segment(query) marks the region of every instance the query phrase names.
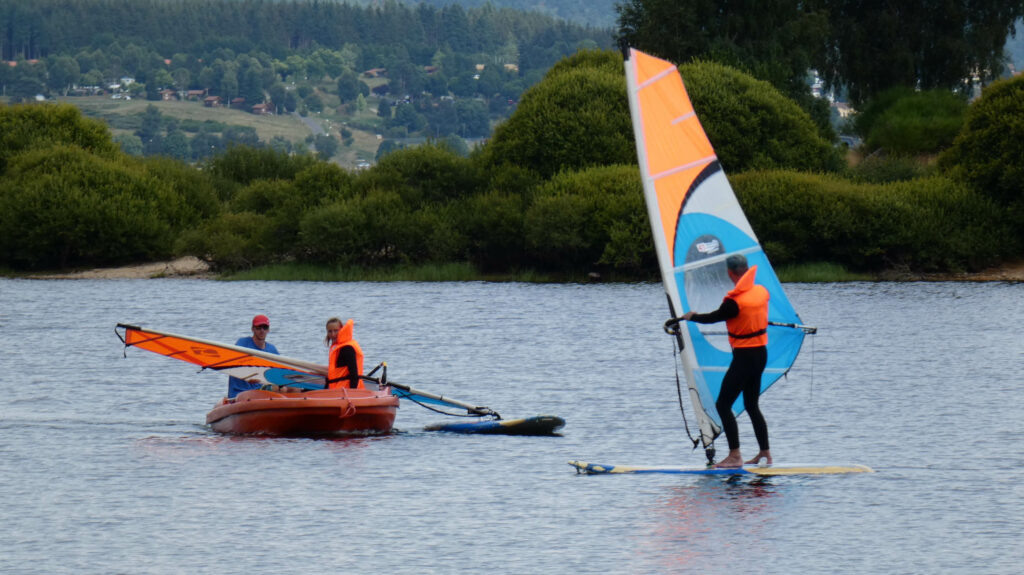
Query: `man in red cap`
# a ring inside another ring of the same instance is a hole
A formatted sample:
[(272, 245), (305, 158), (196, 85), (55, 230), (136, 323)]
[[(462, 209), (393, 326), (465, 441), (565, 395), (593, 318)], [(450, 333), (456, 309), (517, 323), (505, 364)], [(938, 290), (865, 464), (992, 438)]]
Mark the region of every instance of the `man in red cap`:
[[(252, 336), (238, 339), (235, 344), (237, 346), (262, 351), (279, 354), (277, 348), (266, 340), (270, 327), (268, 317), (261, 314), (254, 317), (252, 321)], [(257, 389), (260, 385), (259, 383), (252, 383), (229, 375), (228, 398), (233, 398), (240, 392), (253, 389)]]

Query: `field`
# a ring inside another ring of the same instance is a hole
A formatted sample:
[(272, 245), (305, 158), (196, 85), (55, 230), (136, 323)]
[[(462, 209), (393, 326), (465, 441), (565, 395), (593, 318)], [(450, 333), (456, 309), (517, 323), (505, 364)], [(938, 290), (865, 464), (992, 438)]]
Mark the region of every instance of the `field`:
[[(109, 124), (113, 135), (128, 134), (131, 130), (117, 128), (119, 118), (142, 115), (150, 104), (157, 107), (163, 116), (183, 120), (188, 119), (200, 122), (211, 121), (230, 125), (253, 128), (261, 141), (268, 142), (273, 138), (279, 136), (295, 144), (304, 143), (307, 138), (317, 133), (328, 133), (341, 141), (340, 130), (350, 120), (359, 120), (362, 124), (376, 122), (376, 98), (372, 98), (367, 109), (354, 115), (337, 114), (337, 98), (323, 93), (325, 108), (322, 113), (310, 113), (306, 118), (297, 114), (275, 115), (256, 115), (246, 111), (221, 107), (207, 107), (197, 101), (150, 101), (140, 98), (130, 100), (113, 99), (108, 96), (57, 98), (79, 108), (88, 116), (105, 120)], [(332, 161), (346, 168), (355, 168), (360, 161), (373, 162), (380, 141), (377, 134), (350, 128), (353, 138), (352, 146), (341, 146)]]

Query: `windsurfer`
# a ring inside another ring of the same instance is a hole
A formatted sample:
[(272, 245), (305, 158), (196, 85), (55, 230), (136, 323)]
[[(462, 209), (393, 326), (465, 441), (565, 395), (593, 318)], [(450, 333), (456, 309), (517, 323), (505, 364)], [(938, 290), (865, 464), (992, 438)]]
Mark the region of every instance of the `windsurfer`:
[(757, 267), (749, 267), (746, 258), (740, 254), (733, 254), (726, 259), (727, 274), (736, 287), (728, 292), (718, 310), (704, 314), (688, 311), (680, 319), (702, 323), (726, 322), (733, 358), (724, 377), (716, 405), (729, 446), (729, 455), (714, 466), (718, 468), (740, 468), (744, 463), (741, 453), (738, 429), (732, 406), (742, 392), (744, 399), (744, 404), (751, 421), (761, 451), (746, 464), (757, 464), (762, 460), (769, 465), (773, 462), (770, 452), (767, 426), (758, 404), (762, 376), (767, 362), (768, 290), (762, 286), (754, 283)]
[[(251, 328), (253, 336), (240, 338), (235, 342), (236, 346), (263, 351), (279, 355), (279, 352), (275, 346), (267, 341), (267, 336), (269, 332), (269, 318), (265, 315), (260, 314), (253, 317)], [(229, 375), (228, 399), (233, 398), (240, 392), (259, 388), (260, 384), (258, 380), (248, 381)]]
[(330, 347), (328, 365), (327, 388), (340, 388), (346, 380), (348, 388), (366, 388), (360, 377), (363, 372), (363, 362), (364, 356), (360, 346), (354, 338), (354, 320), (350, 319), (343, 324), (339, 318), (333, 317), (326, 322), (326, 330), (325, 343)]

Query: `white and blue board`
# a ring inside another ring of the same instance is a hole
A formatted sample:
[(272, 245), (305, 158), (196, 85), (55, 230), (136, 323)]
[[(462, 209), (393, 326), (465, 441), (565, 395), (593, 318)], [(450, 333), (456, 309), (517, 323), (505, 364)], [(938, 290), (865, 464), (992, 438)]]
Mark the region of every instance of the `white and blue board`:
[(551, 415), (541, 415), (527, 418), (503, 420), (492, 420), (469, 422), (436, 424), (425, 427), (425, 431), (442, 431), (454, 433), (473, 434), (529, 435), (552, 435), (564, 426), (566, 422), (563, 418)]
[(840, 465), (826, 464), (772, 465), (746, 465), (740, 468), (689, 467), (675, 466), (643, 466), (599, 464), (573, 460), (568, 462), (578, 473), (591, 475), (608, 474), (673, 474), (696, 475), (746, 475), (769, 476), (845, 474), (854, 473), (873, 473), (873, 469), (867, 466), (858, 464), (844, 464)]

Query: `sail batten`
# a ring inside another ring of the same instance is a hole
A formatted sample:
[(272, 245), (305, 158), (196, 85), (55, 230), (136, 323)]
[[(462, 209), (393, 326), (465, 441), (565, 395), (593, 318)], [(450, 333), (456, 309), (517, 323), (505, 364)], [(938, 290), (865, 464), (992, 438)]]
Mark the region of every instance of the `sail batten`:
[(711, 163), (717, 159), (716, 155), (712, 154), (712, 155), (694, 161), (689, 163), (672, 168), (658, 174), (653, 175), (650, 179), (653, 181), (657, 181), (665, 177)]
[[(732, 254), (745, 254), (751, 266), (757, 266), (756, 282), (766, 287), (770, 294), (769, 316), (772, 321), (800, 324), (799, 320), (738, 201), (698, 118), (676, 65), (633, 49), (625, 63), (628, 95), (644, 192), (663, 284), (673, 318), (691, 310), (702, 312), (716, 310), (733, 285), (726, 272), (725, 259)], [(722, 429), (714, 404), (732, 356), (725, 332), (685, 321), (677, 332), (683, 369), (699, 427), (701, 444), (709, 448)], [(771, 326), (768, 331), (768, 364), (761, 380), (763, 392), (792, 367), (803, 340), (802, 331)], [(744, 410), (741, 397), (732, 408), (737, 415)]]

